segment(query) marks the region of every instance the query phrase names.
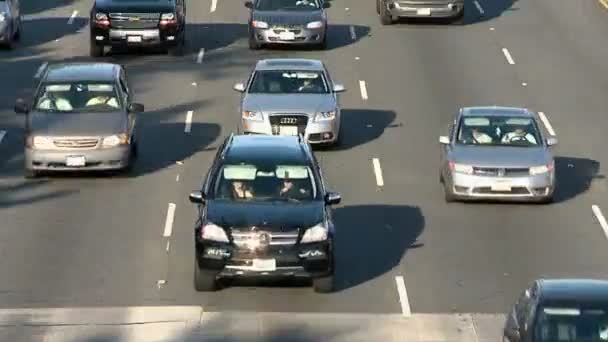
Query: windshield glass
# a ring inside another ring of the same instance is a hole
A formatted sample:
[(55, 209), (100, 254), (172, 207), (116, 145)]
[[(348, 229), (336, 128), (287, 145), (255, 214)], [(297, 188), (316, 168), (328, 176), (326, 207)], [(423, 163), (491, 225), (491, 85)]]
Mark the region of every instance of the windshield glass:
[(287, 94), (322, 94), (329, 93), (327, 83), (322, 73), (315, 71), (307, 71), (272, 70), (268, 71), (257, 71), (254, 76), (249, 91), (251, 93)]
[(602, 309), (554, 308), (545, 307), (539, 313), (535, 327), (534, 334), (534, 342), (593, 342), (608, 341), (608, 318), (607, 311)]
[(320, 9), (319, 1), (315, 0), (258, 0), (257, 2), (256, 9), (264, 11), (273, 11), (277, 10), (294, 11), (305, 11), (316, 10)]
[(536, 123), (532, 118), (524, 117), (498, 116), (466, 116), (461, 119), (457, 140), (458, 144), (473, 145), (490, 145), (526, 147), (531, 146), (537, 146), (541, 144), (541, 139)]
[(115, 111), (121, 108), (121, 104), (114, 85), (110, 83), (103, 83), (95, 82), (93, 83), (81, 82), (75, 83), (61, 83), (47, 84), (43, 85), (35, 103), (35, 109), (39, 111), (54, 112), (104, 112)]
[(312, 172), (308, 166), (300, 165), (277, 165), (271, 168), (262, 168), (255, 165), (244, 164), (225, 165), (221, 170), (215, 183), (215, 199), (219, 199), (235, 201), (288, 201), (293, 202), (310, 201), (316, 198), (316, 188)]

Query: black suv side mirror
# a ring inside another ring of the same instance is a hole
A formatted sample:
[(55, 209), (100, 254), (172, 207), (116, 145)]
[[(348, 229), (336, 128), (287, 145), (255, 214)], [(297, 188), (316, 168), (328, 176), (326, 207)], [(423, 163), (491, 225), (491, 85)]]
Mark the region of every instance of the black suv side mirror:
[(29, 111), (29, 107), (25, 100), (24, 100), (20, 98), (16, 100), (16, 102), (14, 108), (15, 113), (20, 114), (27, 114)]
[(132, 113), (139, 113), (144, 112), (144, 106), (143, 104), (135, 103), (131, 103), (128, 107), (128, 111)]
[(205, 203), (205, 196), (203, 192), (201, 191), (194, 191), (190, 193), (189, 198), (190, 202), (194, 203), (201, 204)]
[(244, 4), (244, 6), (248, 8), (253, 9), (253, 2), (251, 1), (246, 1)]
[(333, 192), (328, 192), (325, 196), (325, 200), (326, 204), (331, 205), (339, 204), (341, 202), (341, 198), (340, 194)]

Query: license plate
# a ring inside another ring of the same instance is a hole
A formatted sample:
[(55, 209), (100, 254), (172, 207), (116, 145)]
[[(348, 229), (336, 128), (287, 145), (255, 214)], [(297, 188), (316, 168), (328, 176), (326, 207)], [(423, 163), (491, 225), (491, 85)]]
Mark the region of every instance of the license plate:
[(429, 8), (421, 8), (417, 10), (417, 15), (423, 16), (427, 16), (431, 15), (431, 9)]
[(297, 136), (298, 134), (298, 127), (296, 126), (280, 126), (279, 133), (280, 131), (280, 135), (284, 135)]
[(291, 32), (281, 32), (279, 35), (279, 39), (281, 40), (288, 41), (295, 40), (295, 33)]
[(128, 36), (127, 39), (128, 42), (133, 43), (141, 43), (142, 41), (142, 37), (140, 36)]
[(491, 190), (494, 191), (498, 191), (502, 192), (507, 191), (511, 191), (511, 185), (508, 183), (497, 183), (491, 185)]
[(70, 156), (66, 158), (66, 164), (67, 166), (76, 167), (85, 166), (86, 162), (86, 160), (84, 156)]
[(254, 259), (252, 265), (252, 269), (256, 271), (265, 271), (267, 272), (276, 270), (276, 260), (274, 259)]

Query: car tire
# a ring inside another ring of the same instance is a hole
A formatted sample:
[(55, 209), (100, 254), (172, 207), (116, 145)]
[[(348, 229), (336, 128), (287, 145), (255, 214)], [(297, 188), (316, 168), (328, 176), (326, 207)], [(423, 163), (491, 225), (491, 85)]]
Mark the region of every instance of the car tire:
[(330, 293), (334, 291), (334, 276), (332, 275), (330, 276), (318, 278), (313, 279), (313, 288), (316, 293)]
[(465, 14), (464, 9), (459, 15), (455, 17), (450, 19), (450, 22), (452, 25), (461, 26), (465, 24)]
[(388, 25), (392, 25), (393, 23), (393, 19), (389, 12), (388, 11), (383, 1), (381, 0), (379, 1), (382, 1), (380, 9), (380, 20), (381, 24), (386, 26)]
[(209, 292), (218, 290), (218, 283), (216, 279), (216, 272), (205, 271), (200, 269), (195, 260), (194, 265), (194, 286), (196, 291), (201, 292)]
[(19, 41), (21, 38), (22, 24), (21, 17), (18, 18), (18, 23), (17, 28), (13, 36), (16, 41)]
[(448, 203), (455, 202), (456, 200), (456, 198), (454, 194), (450, 184), (444, 180), (444, 197), (446, 202)]
[(137, 159), (137, 158), (139, 154), (139, 148), (137, 140), (135, 140), (132, 142), (131, 149), (132, 159)]
[(538, 201), (538, 203), (543, 204), (550, 204), (554, 202), (554, 195), (551, 195), (544, 197)]
[(104, 48), (103, 46), (99, 46), (92, 42), (90, 44), (90, 56), (93, 57), (103, 57), (104, 53)]
[(258, 50), (262, 48), (261, 44), (257, 42), (253, 36), (253, 35), (250, 34), (248, 41), (249, 49), (252, 50)]
[(376, 0), (376, 11), (378, 15), (380, 14), (381, 4), (381, 0)]
[(38, 176), (38, 172), (34, 170), (26, 168), (24, 174), (25, 178), (28, 179), (33, 179), (37, 177)]
[(327, 38), (326, 35), (323, 39), (323, 41), (317, 45), (317, 49), (320, 50), (326, 50), (327, 48)]

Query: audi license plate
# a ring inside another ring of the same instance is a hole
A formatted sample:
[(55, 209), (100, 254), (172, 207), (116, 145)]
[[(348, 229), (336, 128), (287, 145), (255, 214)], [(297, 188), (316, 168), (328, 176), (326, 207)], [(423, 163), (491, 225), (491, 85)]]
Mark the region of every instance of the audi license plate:
[(417, 10), (417, 15), (422, 16), (430, 16), (431, 14), (431, 9), (429, 8), (421, 8)]
[(86, 162), (86, 160), (84, 156), (69, 156), (67, 157), (66, 158), (66, 166), (74, 167), (78, 167), (85, 166)]
[(275, 271), (276, 269), (276, 260), (274, 259), (253, 259), (252, 265), (252, 269), (255, 271), (262, 271), (266, 272)]
[(295, 33), (291, 32), (287, 31), (289, 32), (281, 32), (279, 35), (279, 39), (285, 41), (290, 41), (295, 40)]
[(127, 39), (128, 42), (131, 43), (141, 43), (142, 41), (142, 37), (140, 36), (128, 36)]
[(506, 192), (511, 191), (511, 184), (509, 183), (496, 183), (491, 185), (491, 190), (493, 191), (502, 192)]
[(298, 134), (298, 127), (296, 126), (280, 126), (279, 129), (280, 136), (281, 135), (297, 136)]

